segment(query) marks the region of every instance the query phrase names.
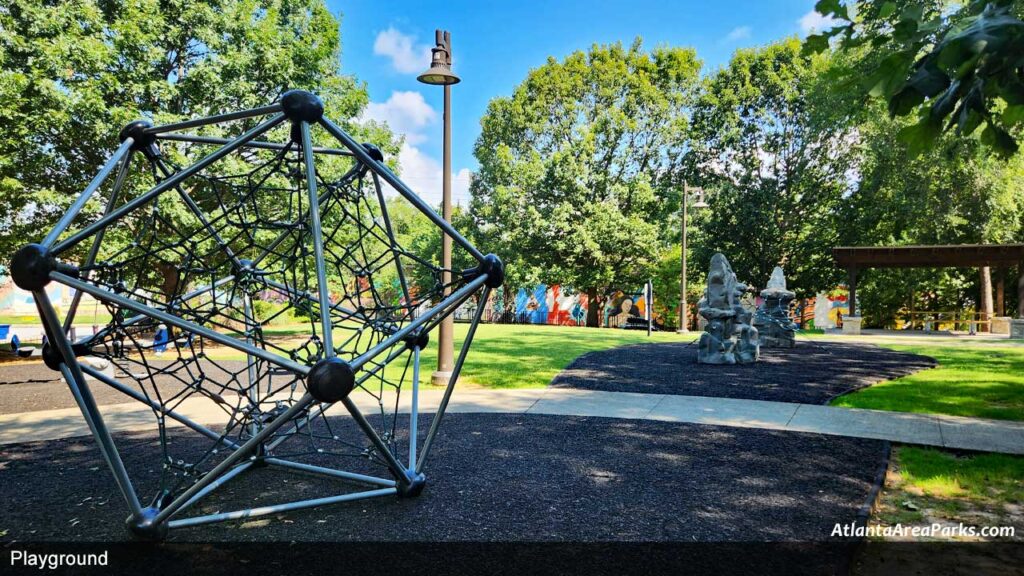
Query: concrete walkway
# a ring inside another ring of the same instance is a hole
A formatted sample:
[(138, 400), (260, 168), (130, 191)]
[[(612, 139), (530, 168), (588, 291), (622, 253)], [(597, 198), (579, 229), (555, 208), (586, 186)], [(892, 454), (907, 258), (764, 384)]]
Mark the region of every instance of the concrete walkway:
[[(463, 389), (455, 393), (448, 411), (468, 413), (474, 412), (586, 416), (653, 420), (812, 433), (888, 440), (903, 443), (1024, 455), (1024, 423), (946, 416), (831, 407), (818, 405), (702, 397), (606, 392), (546, 388), (509, 390)], [(88, 435), (89, 431), (77, 408), (0, 415), (0, 444), (46, 440)], [(101, 406), (106, 423), (114, 431), (146, 430), (155, 428), (152, 410), (138, 403)], [(225, 411), (204, 397), (184, 401), (176, 411), (201, 424), (224, 424), (229, 417)], [(433, 412), (441, 399), (441, 390), (425, 390), (420, 395), (421, 411)], [(355, 399), (364, 411), (373, 410), (377, 403), (364, 394)], [(343, 407), (334, 405), (327, 414), (343, 415)], [(408, 394), (404, 394), (400, 406), (401, 411), (408, 411)]]

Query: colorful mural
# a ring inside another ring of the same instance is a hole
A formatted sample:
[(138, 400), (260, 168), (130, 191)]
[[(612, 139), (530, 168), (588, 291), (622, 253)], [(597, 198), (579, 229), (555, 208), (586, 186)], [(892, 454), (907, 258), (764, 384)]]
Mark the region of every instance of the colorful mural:
[[(0, 272), (0, 316), (24, 318), (31, 323), (38, 321), (38, 313), (31, 293), (17, 287), (8, 276)], [(73, 298), (74, 290), (53, 281), (44, 289), (58, 311), (67, 308)]]
[[(829, 329), (841, 326), (841, 319), (849, 313), (847, 288), (841, 286), (827, 292), (819, 293), (818, 297), (803, 300), (795, 317), (802, 328), (814, 328)], [(815, 316), (827, 315), (828, 321), (824, 326), (816, 326)]]
[[(511, 299), (506, 299), (503, 287), (495, 290), (488, 304), (489, 313), (485, 313), (484, 320), (489, 322), (578, 326), (585, 325), (589, 303), (587, 294), (563, 286), (539, 284), (530, 288), (520, 288)], [(601, 314), (602, 325), (606, 327), (617, 327), (624, 326), (629, 318), (642, 319), (646, 317), (647, 304), (641, 289), (633, 293), (618, 291), (610, 295)]]

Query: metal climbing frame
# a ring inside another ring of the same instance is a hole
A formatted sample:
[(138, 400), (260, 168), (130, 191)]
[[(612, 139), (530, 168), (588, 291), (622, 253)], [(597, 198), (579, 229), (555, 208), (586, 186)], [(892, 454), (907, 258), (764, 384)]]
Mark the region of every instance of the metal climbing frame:
[[(33, 293), (48, 338), (42, 356), (49, 367), (62, 373), (131, 513), (126, 524), (140, 538), (161, 539), (172, 529), (382, 496), (416, 497), (426, 484), (423, 470), (485, 306), (477, 306), (443, 395), (426, 431), (420, 430), (419, 360), (430, 331), (470, 297), (486, 303), (490, 290), (502, 284), (504, 271), (499, 258), (481, 253), (388, 169), (378, 148), (358, 142), (323, 115), (323, 102), (308, 92), (291, 90), (270, 106), (160, 126), (137, 120), (121, 130), (121, 145), (46, 237), (17, 251), (10, 266), (15, 283)], [(269, 466), (337, 481), (346, 489), (320, 497), (222, 512), (211, 495), (235, 477)], [(393, 228), (385, 184), (404, 197), (405, 209), (450, 236), (475, 266), (452, 273), (450, 284), (442, 284), (442, 269)], [(91, 390), (92, 382), (111, 387), (152, 410), (159, 444), (112, 436)], [(73, 341), (67, 338), (84, 294), (105, 305), (112, 319), (92, 335)], [(63, 320), (46, 294), (51, 281), (76, 290)], [(131, 462), (160, 457), (159, 474), (133, 471), (121, 454), (135, 449)], [(287, 320), (303, 329), (275, 336), (272, 324)], [(335, 141), (331, 146), (314, 146), (314, 130), (318, 141)], [(154, 495), (143, 499), (146, 483)], [(190, 412), (211, 421), (201, 424)]]

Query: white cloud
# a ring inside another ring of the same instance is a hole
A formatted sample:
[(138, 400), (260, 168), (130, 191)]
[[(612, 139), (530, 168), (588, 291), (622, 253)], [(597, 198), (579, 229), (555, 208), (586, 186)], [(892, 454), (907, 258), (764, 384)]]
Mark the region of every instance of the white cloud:
[(436, 121), (438, 114), (425, 100), (421, 93), (414, 91), (393, 91), (387, 101), (382, 103), (374, 102), (369, 103), (360, 118), (361, 121), (372, 120), (386, 123), (394, 133), (405, 134), (407, 142), (415, 144), (422, 142), (425, 138), (419, 131)]
[(743, 25), (745, 26), (739, 26), (733, 29), (723, 38), (723, 42), (733, 42), (751, 38), (752, 28), (749, 26)]
[(802, 31), (805, 35), (816, 32), (819, 33), (827, 30), (840, 23), (834, 17), (823, 15), (813, 10), (811, 10), (800, 18), (798, 22)]
[(396, 71), (403, 73), (415, 73), (424, 70), (429, 66), (431, 55), (430, 46), (425, 44), (417, 44), (413, 36), (404, 34), (392, 27), (377, 34), (373, 47), (374, 54), (388, 57)]
[[(407, 185), (433, 207), (440, 206), (443, 193), (443, 172), (440, 162), (406, 142), (402, 146), (399, 156), (400, 176)], [(468, 206), (469, 200), (469, 187), (472, 175), (471, 171), (467, 167), (452, 173), (452, 199), (454, 204)]]
[[(436, 125), (439, 115), (425, 100), (418, 91), (394, 91), (385, 102), (370, 102), (360, 117), (361, 121), (373, 120), (387, 123), (394, 134), (405, 137), (399, 154), (400, 176), (410, 188), (422, 197), (432, 206), (439, 206), (442, 198), (443, 172), (441, 164), (438, 160), (422, 151), (418, 146), (428, 141), (425, 128)], [(468, 205), (471, 173), (469, 169), (464, 168), (453, 173), (452, 196), (454, 204)], [(436, 139), (441, 136), (439, 130)]]

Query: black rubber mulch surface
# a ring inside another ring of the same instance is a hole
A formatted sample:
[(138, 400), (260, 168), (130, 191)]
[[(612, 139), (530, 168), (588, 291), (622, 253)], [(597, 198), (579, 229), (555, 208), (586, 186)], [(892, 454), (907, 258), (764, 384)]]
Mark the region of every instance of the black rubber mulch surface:
[[(612, 542), (829, 541), (834, 524), (853, 522), (869, 494), (886, 449), (882, 441), (749, 429), (612, 419), (531, 415), (449, 414), (427, 468), (429, 485), (419, 498), (403, 500), (388, 497), (172, 531), (172, 541), (381, 541)], [(0, 458), (0, 541), (113, 541), (126, 539), (126, 508), (90, 438), (2, 446)], [(352, 491), (352, 487), (337, 480), (264, 468), (238, 476), (197, 512), (207, 513)], [(138, 484), (151, 485), (159, 471), (159, 452), (152, 436), (118, 435), (125, 460)], [(340, 427), (352, 426), (348, 419), (337, 419)], [(323, 457), (308, 462), (333, 463)], [(825, 565), (843, 559), (823, 558)]]
[(916, 354), (898, 352), (867, 344), (802, 342), (792, 349), (762, 348), (760, 360), (753, 365), (715, 365), (697, 364), (697, 345), (677, 343), (633, 345), (582, 355), (552, 380), (552, 387), (622, 392), (686, 395), (818, 404), (826, 403), (835, 397), (876, 383), (908, 375), (938, 365), (934, 359)]

